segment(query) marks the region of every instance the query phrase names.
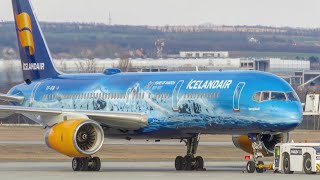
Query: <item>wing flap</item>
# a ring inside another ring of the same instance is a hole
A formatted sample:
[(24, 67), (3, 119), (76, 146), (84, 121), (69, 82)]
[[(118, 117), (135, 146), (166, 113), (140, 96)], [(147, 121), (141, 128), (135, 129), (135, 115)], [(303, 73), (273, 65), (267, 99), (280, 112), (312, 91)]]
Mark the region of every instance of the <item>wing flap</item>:
[[(88, 110), (83, 110), (61, 109), (39, 108), (28, 107), (0, 105), (0, 113), (17, 113), (27, 115), (28, 117), (34, 117), (31, 119), (44, 125), (49, 125), (54, 124), (54, 120), (60, 121), (63, 120), (63, 117), (86, 117), (86, 116), (90, 119), (94, 120), (102, 124), (109, 126), (113, 128), (121, 128), (130, 130), (134, 130), (142, 128), (148, 126), (148, 117), (146, 114), (142, 113), (117, 112), (109, 112), (93, 110), (92, 111)], [(29, 116), (28, 115), (33, 115)]]

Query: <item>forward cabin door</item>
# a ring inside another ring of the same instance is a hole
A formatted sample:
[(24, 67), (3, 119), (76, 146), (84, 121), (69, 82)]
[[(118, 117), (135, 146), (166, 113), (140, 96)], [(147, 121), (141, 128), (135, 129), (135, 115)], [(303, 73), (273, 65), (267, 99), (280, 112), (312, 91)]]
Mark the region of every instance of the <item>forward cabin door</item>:
[(234, 92), (233, 99), (233, 111), (236, 112), (240, 112), (240, 100), (242, 91), (245, 85), (245, 82), (239, 82)]

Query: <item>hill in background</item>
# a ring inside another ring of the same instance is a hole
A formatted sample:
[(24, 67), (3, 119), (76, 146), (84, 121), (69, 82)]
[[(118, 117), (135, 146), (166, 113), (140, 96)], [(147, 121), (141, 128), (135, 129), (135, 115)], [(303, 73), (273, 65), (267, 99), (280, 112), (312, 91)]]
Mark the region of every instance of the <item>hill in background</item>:
[[(320, 52), (320, 29), (282, 28), (255, 26), (214, 26), (210, 25), (198, 26), (136, 26), (93, 24), (75, 23), (44, 23), (40, 23), (49, 46), (55, 58), (114, 58), (123, 56), (146, 57), (152, 58), (156, 56), (155, 40), (161, 39), (165, 41), (164, 50), (164, 55), (177, 54), (181, 51), (230, 51), (231, 56), (236, 57), (263, 57), (302, 58), (307, 58), (311, 56), (319, 56)], [(17, 52), (17, 45), (13, 22), (0, 22), (0, 58), (10, 59), (18, 57)]]

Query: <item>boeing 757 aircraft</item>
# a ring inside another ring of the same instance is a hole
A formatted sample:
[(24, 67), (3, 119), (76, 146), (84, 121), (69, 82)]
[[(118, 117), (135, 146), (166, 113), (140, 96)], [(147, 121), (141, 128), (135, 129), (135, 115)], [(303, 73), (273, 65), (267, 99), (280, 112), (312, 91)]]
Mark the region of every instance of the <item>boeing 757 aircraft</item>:
[(254, 71), (194, 72), (142, 73), (123, 73), (116, 69), (106, 69), (103, 73), (87, 74), (63, 74), (56, 69), (38, 22), (33, 11), (29, 0), (12, 0), (17, 35), (22, 67), (24, 82), (14, 87), (6, 94), (0, 94), (0, 99), (8, 101), (12, 104), (0, 106), (0, 114), (3, 118), (15, 113), (19, 113), (44, 126), (47, 130), (45, 141), (48, 146), (60, 153), (73, 158), (72, 167), (74, 171), (99, 171), (101, 165), (99, 157), (93, 157), (95, 153), (99, 151), (106, 137), (112, 138), (135, 139), (176, 139), (185, 142), (187, 147), (186, 154), (175, 157), (175, 170), (198, 170), (204, 168), (204, 159), (200, 156), (196, 156), (197, 149), (201, 134), (225, 134), (232, 135), (234, 144), (238, 147), (254, 155), (253, 161), (248, 162), (248, 170), (256, 170), (257, 165), (263, 163), (257, 158), (262, 154), (266, 156), (272, 154), (275, 144), (281, 141), (286, 133), (298, 126), (302, 119), (302, 110), (299, 99), (290, 85), (282, 79), (272, 74)]

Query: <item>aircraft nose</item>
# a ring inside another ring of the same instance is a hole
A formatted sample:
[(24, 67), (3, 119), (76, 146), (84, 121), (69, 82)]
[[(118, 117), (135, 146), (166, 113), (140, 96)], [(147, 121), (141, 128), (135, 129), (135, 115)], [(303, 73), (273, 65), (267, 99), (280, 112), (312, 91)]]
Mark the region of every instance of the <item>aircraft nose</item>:
[(302, 106), (300, 102), (296, 102), (290, 109), (288, 115), (290, 117), (288, 117), (292, 123), (297, 123), (298, 126), (302, 121), (303, 119), (303, 113)]

